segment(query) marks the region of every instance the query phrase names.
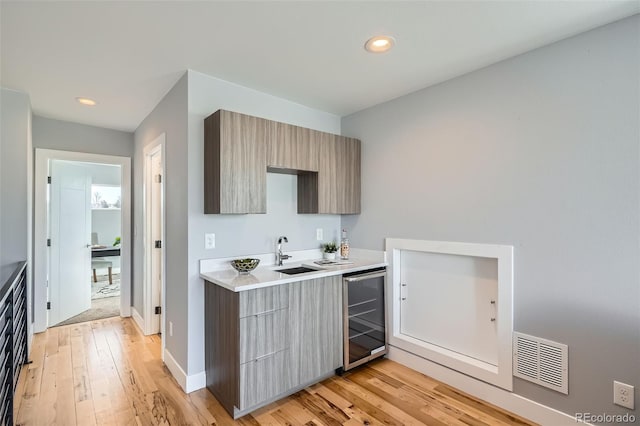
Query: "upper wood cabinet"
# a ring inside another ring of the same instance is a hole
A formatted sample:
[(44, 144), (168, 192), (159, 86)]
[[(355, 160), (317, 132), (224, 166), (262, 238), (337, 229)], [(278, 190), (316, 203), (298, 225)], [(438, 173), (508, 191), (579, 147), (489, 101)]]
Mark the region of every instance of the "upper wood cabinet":
[(204, 213), (266, 213), (266, 159), (267, 145), (274, 123), (268, 120), (224, 110), (220, 110), (205, 119), (204, 158)]
[(266, 169), (273, 172), (298, 174), (298, 213), (341, 214), (360, 214), (360, 141), (310, 129), (223, 110), (220, 110), (205, 119), (204, 167), (205, 213), (224, 213), (231, 214), (254, 213), (266, 213)]
[(315, 147), (319, 139), (323, 133), (310, 129), (277, 122), (273, 122), (272, 134), (268, 143), (267, 158), (267, 166), (273, 169), (280, 169), (300, 171), (318, 171), (319, 165), (319, 152)]
[(360, 140), (324, 133), (317, 141), (316, 149), (319, 154), (319, 170), (318, 174), (310, 173), (300, 174), (298, 180), (298, 213), (339, 214), (359, 214), (361, 206), (361, 151)]

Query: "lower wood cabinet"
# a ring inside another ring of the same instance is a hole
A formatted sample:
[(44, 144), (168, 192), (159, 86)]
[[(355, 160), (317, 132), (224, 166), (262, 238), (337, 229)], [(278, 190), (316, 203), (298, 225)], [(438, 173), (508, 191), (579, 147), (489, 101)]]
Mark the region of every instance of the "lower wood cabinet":
[(205, 283), (205, 338), (207, 387), (231, 415), (236, 418), (272, 401), (292, 393), (333, 373), (335, 369), (342, 366), (342, 289), (340, 276), (298, 282), (239, 292), (232, 292), (210, 282)]

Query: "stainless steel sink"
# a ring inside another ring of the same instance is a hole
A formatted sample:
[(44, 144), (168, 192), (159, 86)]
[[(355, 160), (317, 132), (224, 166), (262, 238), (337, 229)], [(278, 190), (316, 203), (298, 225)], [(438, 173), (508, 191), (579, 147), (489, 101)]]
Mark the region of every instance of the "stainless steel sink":
[(317, 271), (317, 269), (310, 268), (302, 266), (298, 266), (300, 267), (296, 267), (281, 269), (275, 269), (275, 271), (290, 275), (300, 274), (304, 273)]

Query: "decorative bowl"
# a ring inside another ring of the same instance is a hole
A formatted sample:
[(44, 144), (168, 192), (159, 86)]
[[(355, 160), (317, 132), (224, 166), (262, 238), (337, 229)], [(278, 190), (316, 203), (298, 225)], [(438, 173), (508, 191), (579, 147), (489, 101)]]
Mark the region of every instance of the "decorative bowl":
[(230, 262), (234, 269), (238, 271), (241, 274), (248, 274), (255, 269), (258, 265), (260, 261), (259, 259), (251, 258), (246, 258), (242, 259), (235, 259)]

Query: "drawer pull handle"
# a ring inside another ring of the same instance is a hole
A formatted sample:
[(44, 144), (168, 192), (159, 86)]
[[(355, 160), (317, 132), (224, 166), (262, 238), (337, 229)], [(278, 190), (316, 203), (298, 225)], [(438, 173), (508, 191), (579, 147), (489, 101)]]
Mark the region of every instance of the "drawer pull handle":
[(254, 314), (255, 317), (257, 317), (270, 314), (275, 312), (278, 310), (276, 309), (272, 309), (270, 310), (269, 310)]
[(257, 357), (254, 361), (257, 362), (270, 357), (276, 354), (278, 352), (274, 352), (270, 353)]

